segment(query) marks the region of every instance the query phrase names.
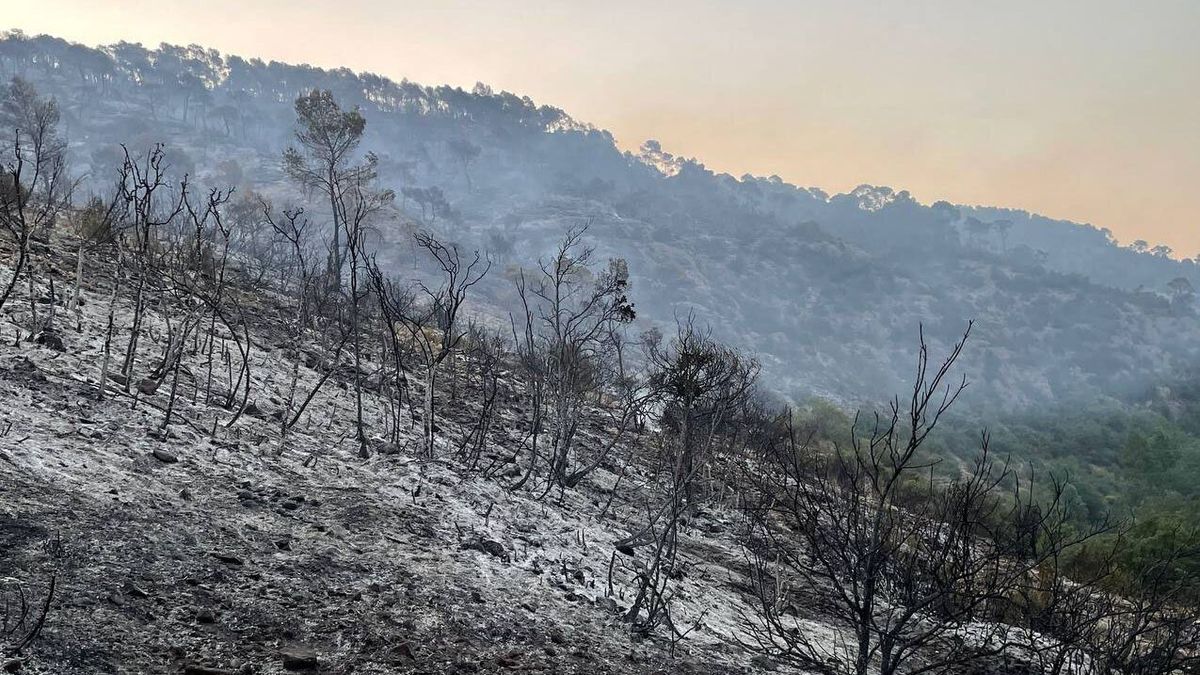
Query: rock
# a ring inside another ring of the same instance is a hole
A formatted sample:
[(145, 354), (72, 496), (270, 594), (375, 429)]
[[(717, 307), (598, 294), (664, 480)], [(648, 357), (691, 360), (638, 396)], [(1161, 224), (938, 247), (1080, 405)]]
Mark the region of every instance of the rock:
[(163, 449), (156, 449), (150, 454), (164, 464), (173, 464), (179, 461), (175, 455)]
[(481, 537), (471, 541), (466, 542), (460, 547), (464, 549), (472, 549), (487, 553), (506, 562), (511, 562), (511, 558), (504, 546), (499, 542)]
[(502, 544), (493, 540), (484, 539), (481, 543), (484, 551), (507, 562), (511, 559), (506, 550)]
[(281, 650), (279, 654), (281, 659), (282, 665), (285, 670), (296, 671), (302, 671), (315, 670), (318, 666), (318, 660), (316, 652), (311, 648), (300, 646), (293, 646)]
[(411, 645), (407, 642), (403, 642), (393, 648), (393, 653), (400, 657), (410, 660), (415, 660), (415, 656), (412, 650)]
[(214, 552), (212, 556), (224, 564), (237, 567), (243, 566), (246, 563), (240, 558), (231, 554), (218, 553)]
[(196, 664), (189, 664), (184, 666), (183, 675), (235, 675), (233, 671)]
[(515, 651), (496, 658), (496, 664), (501, 667), (512, 669), (518, 668), (521, 666), (520, 659), (520, 652)]
[(56, 331), (49, 329), (39, 333), (35, 340), (36, 343), (54, 351), (61, 352), (66, 351), (62, 338)]
[(752, 657), (750, 660), (751, 665), (757, 668), (768, 671), (775, 671), (777, 668), (777, 664), (767, 656), (759, 654)]
[(43, 374), (35, 363), (26, 356), (21, 356), (11, 365), (11, 370), (15, 375), (19, 375), (31, 384), (41, 385), (48, 383), (48, 378)]

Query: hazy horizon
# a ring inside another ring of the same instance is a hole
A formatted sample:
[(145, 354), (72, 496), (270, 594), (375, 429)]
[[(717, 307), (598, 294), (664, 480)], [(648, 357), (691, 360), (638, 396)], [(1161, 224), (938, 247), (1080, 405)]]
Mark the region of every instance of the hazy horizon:
[[(468, 88), (478, 81), (562, 108), (576, 118), (610, 130), (626, 150), (656, 138), (666, 150), (730, 174), (778, 175), (790, 182), (841, 193), (865, 182), (908, 190), (921, 201), (1011, 207), (1108, 228), (1125, 245), (1137, 238), (1170, 245), (1184, 258), (1200, 253), (1194, 185), (1200, 178), (1200, 93), (1200, 47), (1188, 38), (1200, 18), (1200, 4), (1162, 1), (1151, 9), (1121, 2), (1059, 3), (1052, 8), (1014, 2), (996, 10), (939, 1), (878, 8), (871, 14), (824, 4), (796, 5), (758, 0), (753, 11), (723, 11), (715, 2), (669, 3), (654, 8), (619, 2), (607, 10), (516, 2), (405, 7), (368, 0), (295, 4), (266, 0), (249, 8), (229, 0), (170, 3), (52, 0), (9, 10), (9, 27), (94, 45), (120, 41), (205, 45), (229, 54), (373, 72), (432, 85), (449, 84)], [(685, 20), (687, 32), (670, 29)]]

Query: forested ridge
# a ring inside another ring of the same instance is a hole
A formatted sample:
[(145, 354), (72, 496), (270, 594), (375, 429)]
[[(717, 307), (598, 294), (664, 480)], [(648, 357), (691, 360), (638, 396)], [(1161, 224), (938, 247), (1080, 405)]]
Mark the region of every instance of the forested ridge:
[[(328, 70), (228, 56), (196, 46), (149, 49), (128, 42), (94, 50), (53, 38), (10, 34), (0, 45), (0, 76), (21, 75), (59, 102), (73, 160), (91, 191), (103, 192), (120, 163), (120, 142), (140, 151), (166, 140), (169, 169), (203, 184), (241, 186), (240, 197), (286, 189), (277, 150), (289, 142), (293, 100), (308, 89), (328, 90), (346, 107), (359, 106), (369, 120), (362, 143), (377, 155), (380, 179), (396, 191), (398, 220), (444, 231), (454, 241), (489, 252), (499, 264), (529, 264), (550, 249), (565, 228), (586, 221), (600, 253), (627, 259), (646, 319), (666, 326), (674, 315), (694, 311), (721, 336), (756, 352), (779, 393), (795, 400), (814, 393), (853, 404), (897, 388), (906, 378), (906, 341), (923, 322), (933, 341), (945, 345), (967, 317), (980, 320), (977, 347), (964, 358), (977, 383), (966, 399), (1010, 410), (1057, 401), (1076, 402), (1139, 392), (1161, 377), (1195, 364), (1195, 287), (1200, 281), (1196, 260), (1171, 258), (1169, 250), (1139, 241), (1120, 247), (1106, 230), (1004, 209), (921, 204), (906, 192), (868, 185), (837, 196), (767, 177), (716, 175), (697, 161), (674, 156), (651, 140), (637, 153), (620, 152), (610, 134), (575, 120), (561, 110), (479, 84), (473, 91), (427, 86), (344, 69)], [(403, 225), (382, 228), (385, 240)]]

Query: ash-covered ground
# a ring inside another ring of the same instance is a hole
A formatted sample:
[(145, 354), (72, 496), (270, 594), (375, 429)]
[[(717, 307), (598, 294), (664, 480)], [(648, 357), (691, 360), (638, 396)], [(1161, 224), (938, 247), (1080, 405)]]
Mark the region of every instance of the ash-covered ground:
[[(102, 281), (84, 284), (80, 314), (59, 307), (57, 342), (14, 341), (23, 301), (9, 303), (0, 355), (0, 568), (7, 600), (24, 594), (35, 614), (55, 581), (42, 633), (8, 668), (20, 673), (435, 673), (536, 672), (559, 673), (727, 673), (771, 670), (777, 665), (742, 648), (737, 629), (747, 581), (735, 513), (716, 500), (683, 527), (681, 576), (673, 582), (673, 619), (690, 633), (681, 641), (664, 634), (636, 638), (621, 617), (630, 602), (636, 558), (613, 548), (646, 516), (639, 457), (653, 434), (635, 435), (608, 464), (568, 491), (508, 490), (519, 471), (468, 472), (447, 458), (418, 458), (420, 423), (409, 425), (409, 443), (374, 442), (371, 459), (361, 459), (353, 437), (352, 390), (339, 375), (327, 382), (284, 447), (275, 418), (297, 352), (275, 331), (271, 298), (243, 298), (254, 311), (251, 405), (230, 427), (231, 411), (204, 403), (197, 355), (188, 356), (171, 425), (163, 429), (168, 387), (129, 396), (111, 382), (103, 399), (96, 395), (110, 292)], [(444, 453), (472, 420), (470, 391), (441, 402)], [(492, 439), (492, 460), (512, 453), (504, 442), (520, 437), (518, 404), (509, 402)], [(74, 269), (74, 250), (49, 250), (49, 271)], [(599, 413), (582, 440), (599, 444), (610, 432)], [(152, 313), (142, 370), (153, 362), (157, 317)], [(110, 264), (89, 259), (86, 279), (107, 279)], [(301, 365), (302, 386), (311, 386), (319, 374)], [(378, 403), (368, 396), (368, 417), (380, 426)], [(118, 295), (117, 323), (131, 310)], [(58, 277), (59, 294), (74, 276)]]

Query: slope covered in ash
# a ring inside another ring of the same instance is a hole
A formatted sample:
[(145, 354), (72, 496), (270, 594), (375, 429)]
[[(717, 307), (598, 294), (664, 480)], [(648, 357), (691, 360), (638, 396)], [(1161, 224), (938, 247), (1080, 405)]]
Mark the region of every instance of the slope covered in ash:
[[(504, 364), (492, 395), (500, 403), (480, 454), (467, 452), (488, 396), (462, 352), (454, 358), (437, 396), (442, 411), (434, 456), (423, 454), (418, 407), (391, 407), (395, 391), (383, 387), (379, 363), (362, 364), (368, 456), (355, 440), (355, 365), (347, 354), (329, 356), (318, 339), (295, 340), (290, 301), (231, 271), (225, 300), (242, 318), (249, 359), (241, 362), (236, 335), (215, 327), (212, 352), (199, 340), (183, 352), (176, 376), (151, 376), (188, 304), (152, 303), (145, 311), (143, 356), (127, 389), (114, 369), (100, 395), (108, 325), (130, 326), (134, 309), (129, 289), (115, 293), (111, 281), (120, 277), (110, 255), (86, 255), (80, 278), (63, 273), (79, 264), (77, 240), (63, 232), (35, 246), (45, 271), (32, 299), (20, 291), (2, 313), (10, 326), (0, 348), (0, 626), (0, 658), (26, 633), (33, 639), (2, 667), (25, 674), (164, 673), (198, 675), (309, 673), (830, 673), (850, 668), (849, 636), (836, 590), (812, 577), (776, 572), (779, 612), (825, 655), (822, 663), (793, 653), (787, 663), (752, 647), (761, 571), (748, 506), (755, 475), (769, 468), (728, 437), (695, 475), (695, 507), (680, 515), (666, 589), (673, 629), (633, 630), (627, 614), (655, 553), (639, 536), (661, 499), (665, 433), (651, 425), (622, 437), (605, 402), (590, 403), (576, 442), (583, 455), (620, 440), (593, 471), (568, 487), (522, 480), (530, 470), (525, 443), (531, 419), (521, 375)], [(1009, 625), (980, 615), (905, 656), (909, 666), (922, 664), (932, 650), (950, 650), (1008, 635)], [(1043, 673), (1022, 649), (1026, 626), (1003, 651), (945, 673)], [(292, 377), (307, 392), (328, 375), (299, 421), (283, 436), (280, 423)], [(32, 306), (57, 313), (51, 326), (34, 335), (22, 332)], [(64, 292), (73, 278), (85, 279), (78, 295)], [(243, 399), (235, 376), (248, 361)], [(396, 412), (403, 425), (389, 440)]]
[[(277, 420), (295, 359), (303, 388), (311, 387), (323, 372), (290, 343), (279, 300), (247, 287), (237, 291), (253, 320), (249, 408), (205, 404), (204, 354), (187, 354), (170, 425), (165, 425), (169, 386), (126, 394), (115, 381), (97, 397), (114, 264), (103, 256), (88, 261), (80, 314), (64, 314), (52, 345), (6, 339), (0, 349), (0, 397), (5, 407), (0, 438), (0, 574), (5, 603), (18, 588), (39, 607), (54, 580), (50, 609), (40, 635), (15, 668), (22, 673), (441, 673), (530, 672), (561, 673), (729, 673), (761, 670), (736, 640), (744, 561), (737, 545), (733, 513), (715, 502), (683, 529), (683, 575), (673, 595), (678, 621), (694, 626), (687, 640), (633, 639), (620, 613), (629, 608), (635, 559), (613, 547), (637, 528), (643, 510), (639, 488), (651, 469), (649, 438), (636, 437), (592, 476), (571, 490), (546, 496), (541, 488), (512, 491), (523, 415), (508, 377), (502, 380), (504, 404), (489, 453), (471, 470), (456, 455), (457, 440), (476, 422), (478, 391), (466, 377), (439, 422), (445, 437), (433, 459), (420, 455), (420, 424), (406, 413), (399, 445), (387, 441), (380, 396), (367, 400), (372, 458), (362, 460), (355, 439), (350, 364), (344, 361), (284, 443)], [(49, 269), (74, 269), (72, 246), (40, 247)], [(598, 409), (580, 442), (599, 445), (614, 432)], [(162, 349), (166, 314), (149, 313), (147, 352)], [(114, 308), (119, 325), (130, 322), (130, 299), (121, 294)], [(9, 306), (4, 315), (18, 321), (23, 310)]]

